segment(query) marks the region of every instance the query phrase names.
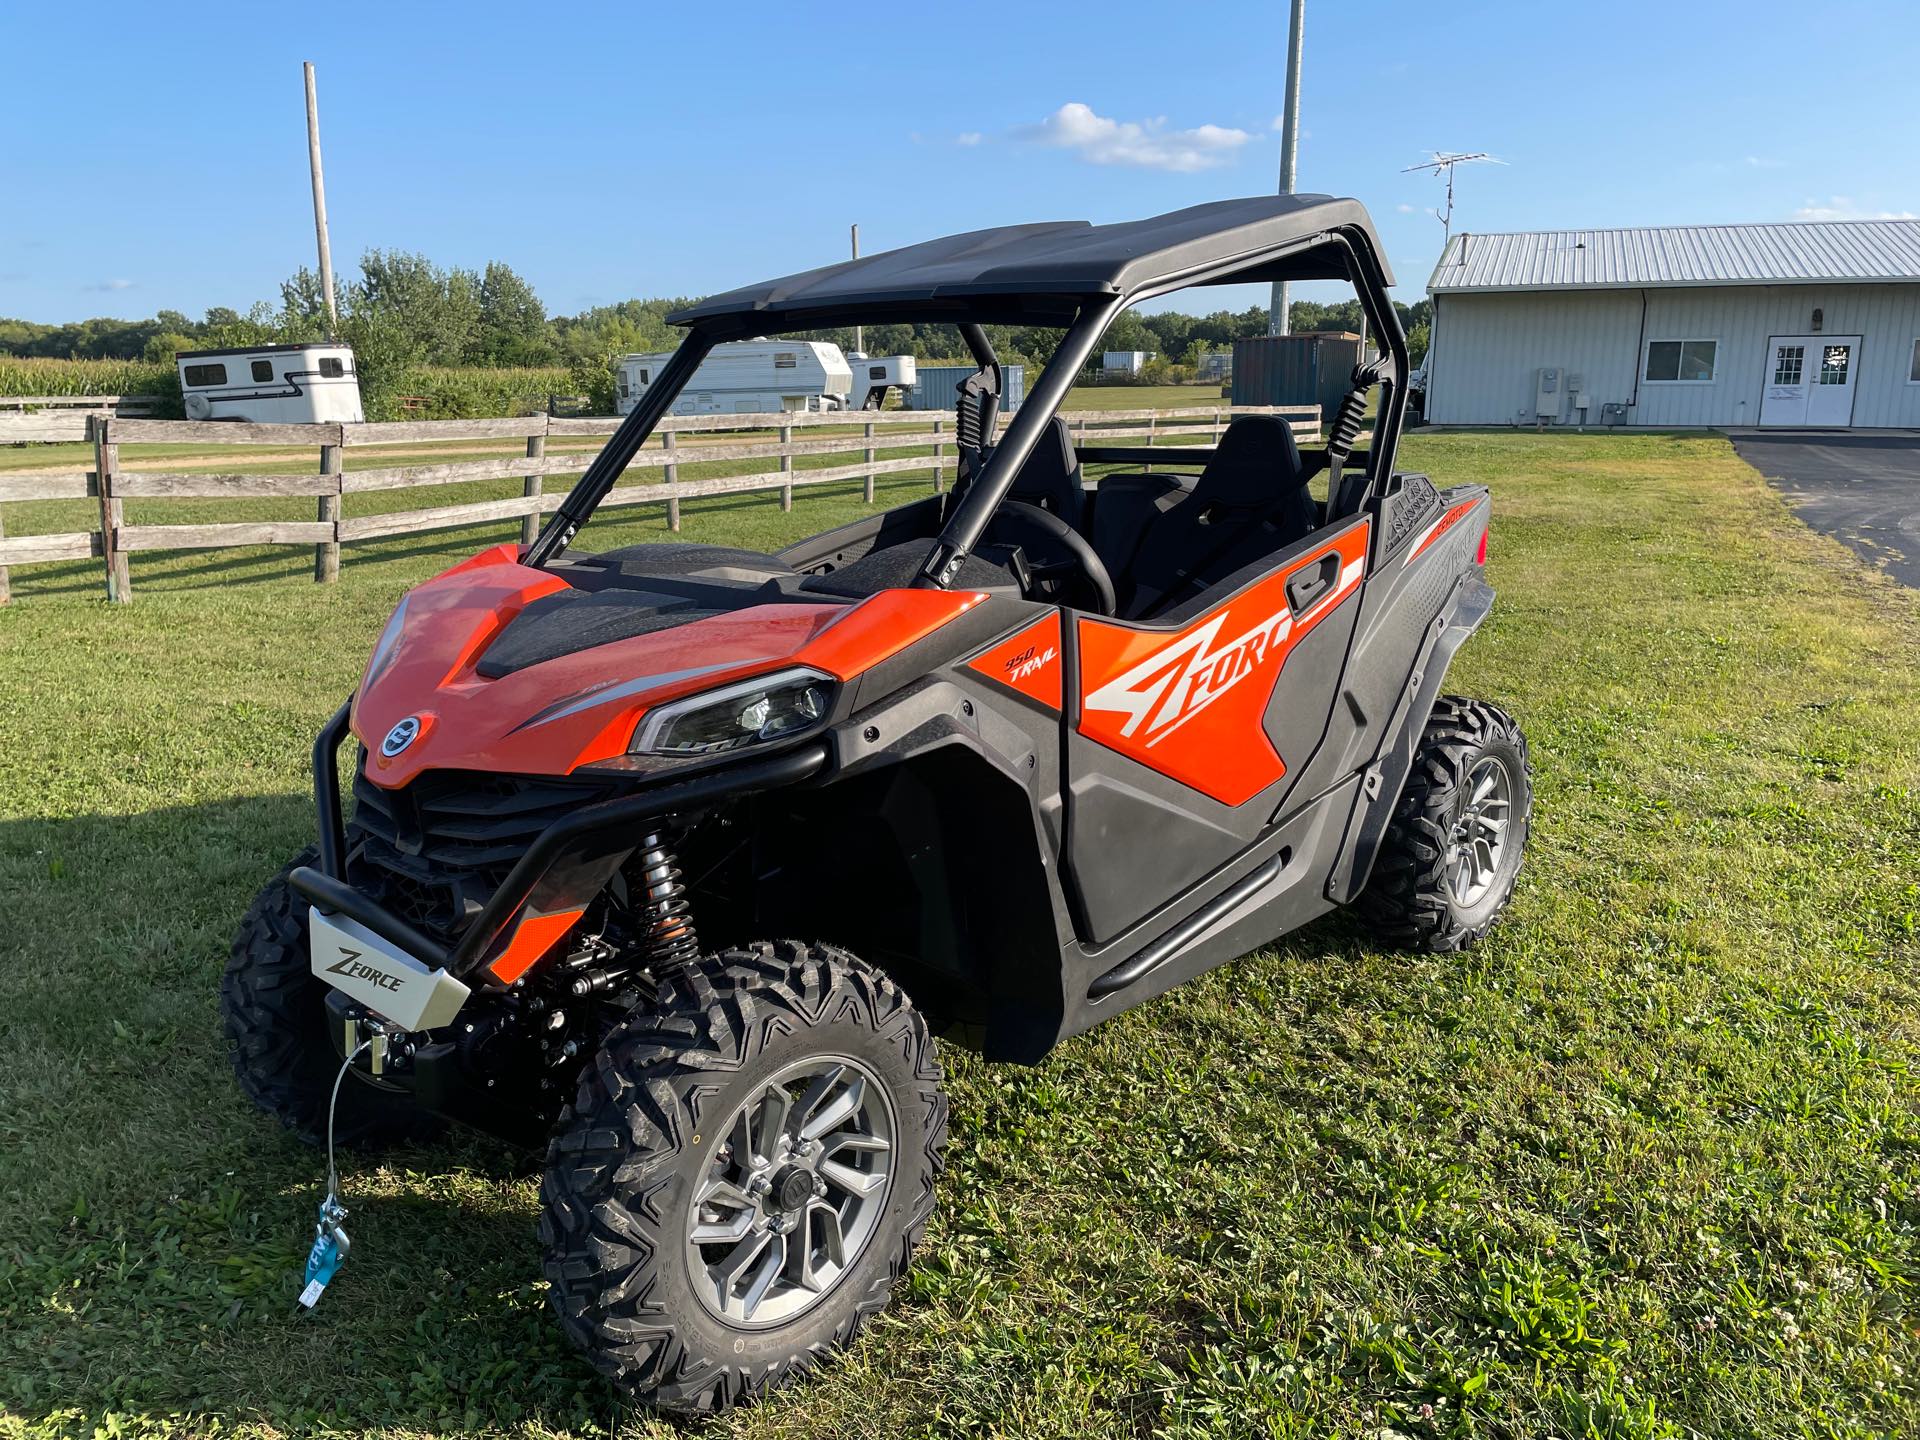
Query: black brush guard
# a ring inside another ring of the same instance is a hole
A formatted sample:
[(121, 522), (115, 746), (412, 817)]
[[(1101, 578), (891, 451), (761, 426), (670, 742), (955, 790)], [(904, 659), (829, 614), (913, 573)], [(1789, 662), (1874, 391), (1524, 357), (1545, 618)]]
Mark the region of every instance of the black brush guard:
[(318, 867), (297, 867), (288, 878), (292, 887), (321, 910), (346, 916), (425, 963), (464, 979), (479, 967), (486, 952), (528, 900), (537, 885), (556, 866), (601, 858), (639, 844), (636, 827), (670, 813), (699, 809), (736, 796), (798, 784), (819, 774), (828, 763), (828, 747), (822, 739), (757, 760), (739, 762), (683, 779), (640, 784), (632, 793), (584, 806), (540, 833), (450, 949), (345, 881), (346, 831), (340, 795), (338, 749), (348, 734), (351, 699), (335, 712), (318, 736), (313, 749), (314, 796), (318, 820)]

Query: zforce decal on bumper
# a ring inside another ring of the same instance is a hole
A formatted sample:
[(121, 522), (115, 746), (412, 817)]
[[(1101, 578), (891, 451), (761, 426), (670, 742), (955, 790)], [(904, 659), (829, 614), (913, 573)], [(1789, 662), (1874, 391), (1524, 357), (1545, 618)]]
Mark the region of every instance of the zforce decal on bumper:
[[(1171, 635), (1081, 618), (1078, 631), (1081, 650), (1080, 733), (1226, 804), (1239, 805), (1287, 773), (1266, 735), (1263, 717), (1289, 653), (1303, 637), (1359, 587), (1365, 572), (1369, 524), (1361, 523), (1301, 561), (1254, 584), (1220, 607)], [(1330, 578), (1316, 592), (1304, 593), (1297, 584), (1325, 570)]]

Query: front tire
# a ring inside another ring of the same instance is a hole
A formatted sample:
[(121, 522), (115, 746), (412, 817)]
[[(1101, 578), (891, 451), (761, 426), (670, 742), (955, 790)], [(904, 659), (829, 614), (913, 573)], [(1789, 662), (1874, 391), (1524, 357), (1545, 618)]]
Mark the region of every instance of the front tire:
[[(317, 864), (317, 852), (311, 847), (290, 861), (256, 896), (234, 940), (221, 986), (220, 1008), (227, 1049), (240, 1088), (260, 1110), (277, 1118), (303, 1141), (316, 1147), (325, 1143), (328, 1106), (341, 1061), (328, 1030), (325, 984), (311, 971), (307, 902), (292, 890), (288, 878), (294, 868)], [(440, 1121), (413, 1106), (405, 1096), (379, 1091), (357, 1080), (340, 1086), (334, 1129), (342, 1145), (369, 1147), (427, 1136), (441, 1129)]]
[(1530, 826), (1531, 773), (1525, 736), (1512, 716), (1487, 701), (1442, 695), (1428, 720), (1360, 905), (1362, 916), (1381, 939), (1398, 947), (1437, 953), (1459, 952), (1482, 940), (1511, 900)]
[(940, 1066), (925, 1022), (892, 979), (833, 946), (768, 941), (699, 960), (662, 978), (655, 1002), (619, 1025), (590, 1064), (551, 1144), (542, 1190), (545, 1267), (562, 1326), (603, 1373), (645, 1403), (673, 1411), (715, 1411), (755, 1398), (818, 1366), (884, 1304), (931, 1214), (947, 1119)]

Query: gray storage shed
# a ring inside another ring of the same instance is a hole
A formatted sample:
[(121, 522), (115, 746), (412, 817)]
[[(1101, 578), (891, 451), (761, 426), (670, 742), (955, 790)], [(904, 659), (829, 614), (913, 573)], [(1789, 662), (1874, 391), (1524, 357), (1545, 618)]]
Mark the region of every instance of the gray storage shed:
[[(917, 364), (916, 369), (916, 385), (902, 392), (904, 407), (919, 410), (954, 410), (959, 385), (978, 370), (973, 364), (941, 365)], [(1002, 364), (1002, 414), (1012, 414), (1024, 399), (1025, 387), (1024, 365), (1019, 364)]]
[(1352, 373), (1360, 361), (1361, 337), (1349, 332), (1307, 332), (1289, 335), (1240, 338), (1233, 342), (1231, 401), (1232, 405), (1319, 405), (1323, 418), (1330, 418), (1351, 387)]

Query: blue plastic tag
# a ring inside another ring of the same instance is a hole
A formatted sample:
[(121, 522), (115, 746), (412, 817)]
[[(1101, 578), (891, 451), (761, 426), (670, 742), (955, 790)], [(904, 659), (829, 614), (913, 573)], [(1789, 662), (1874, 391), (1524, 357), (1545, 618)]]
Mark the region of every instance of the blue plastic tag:
[(320, 1204), (315, 1238), (308, 1255), (305, 1268), (305, 1285), (299, 1297), (299, 1305), (311, 1310), (346, 1258), (350, 1243), (339, 1222), (348, 1214), (331, 1193)]

